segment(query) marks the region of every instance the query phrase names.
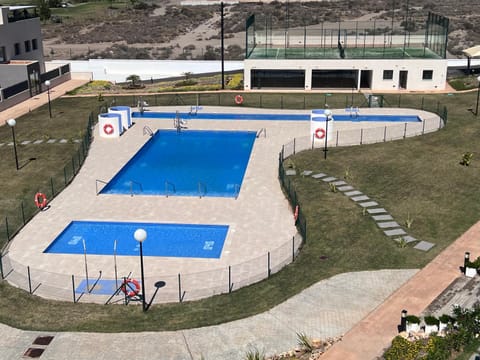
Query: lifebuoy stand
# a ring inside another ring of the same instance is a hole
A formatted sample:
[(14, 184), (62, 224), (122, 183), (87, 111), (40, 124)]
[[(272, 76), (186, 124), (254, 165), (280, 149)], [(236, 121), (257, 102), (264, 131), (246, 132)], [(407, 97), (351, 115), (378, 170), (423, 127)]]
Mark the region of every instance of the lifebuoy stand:
[(121, 114), (117, 113), (103, 113), (98, 115), (98, 121), (99, 133), (100, 137), (105, 138), (118, 138), (123, 132), (122, 122), (121, 118)]
[(317, 147), (322, 147), (326, 146), (325, 141), (329, 143), (335, 141), (334, 126), (334, 117), (329, 113), (329, 120), (327, 126), (327, 117), (325, 113), (325, 109), (315, 109), (311, 111), (310, 122), (310, 137), (312, 140), (312, 146)]

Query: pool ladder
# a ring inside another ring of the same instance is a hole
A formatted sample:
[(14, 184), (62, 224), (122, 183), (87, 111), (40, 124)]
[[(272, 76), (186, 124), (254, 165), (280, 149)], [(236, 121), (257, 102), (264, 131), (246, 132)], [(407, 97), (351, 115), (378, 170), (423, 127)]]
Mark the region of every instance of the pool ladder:
[(198, 193), (200, 198), (201, 198), (206, 195), (207, 191), (207, 189), (206, 184), (202, 183), (203, 182), (198, 182)]
[(133, 190), (134, 184), (138, 185), (138, 186), (140, 190), (140, 192), (143, 192), (143, 189), (142, 184), (133, 180), (130, 180), (130, 194), (133, 198), (134, 192), (134, 188)]
[(168, 197), (170, 192), (169, 189), (169, 187), (172, 188), (172, 192), (170, 193), (175, 194), (176, 192), (176, 188), (174, 184), (168, 181), (165, 181), (165, 191), (166, 197)]
[(108, 183), (102, 180), (96, 179), (96, 193), (97, 197), (99, 193), (98, 184), (100, 183), (105, 185)]
[(146, 126), (144, 126), (143, 131), (143, 135), (149, 134), (147, 135), (152, 136), (154, 135), (153, 132), (150, 127)]
[(258, 138), (263, 134), (266, 139), (266, 128), (261, 128), (263, 129), (258, 130), (256, 134), (256, 138)]

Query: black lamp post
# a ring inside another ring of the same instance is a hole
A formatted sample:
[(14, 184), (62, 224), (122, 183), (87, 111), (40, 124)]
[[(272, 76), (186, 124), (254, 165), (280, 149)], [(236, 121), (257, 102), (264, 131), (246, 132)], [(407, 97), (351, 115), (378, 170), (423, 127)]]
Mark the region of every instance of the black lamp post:
[(328, 124), (331, 119), (331, 114), (332, 114), (331, 110), (327, 109), (324, 111), (325, 117), (326, 115), (325, 126), (325, 133), (324, 150), (323, 148), (324, 154), (324, 158), (325, 160), (327, 159), (328, 145), (327, 147), (328, 137)]
[(52, 117), (51, 105), (50, 92), (50, 88), (51, 82), (48, 80), (44, 82), (47, 87), (48, 103), (49, 111), (49, 115), (51, 119)]
[(400, 332), (406, 331), (406, 325), (407, 309), (406, 311), (405, 309), (401, 311), (401, 317)]
[(476, 116), (478, 116), (479, 103), (480, 91), (480, 76), (478, 76), (477, 79), (478, 83), (479, 82), (477, 90), (476, 108), (475, 115)]
[(145, 313), (147, 309), (146, 303), (145, 284), (144, 274), (143, 257), (143, 241), (147, 238), (147, 234), (145, 230), (140, 228), (135, 231), (134, 236), (135, 240), (139, 242), (140, 256), (141, 275), (142, 291), (142, 308)]
[(465, 252), (464, 257), (464, 265), (463, 269), (464, 271), (462, 272), (466, 273), (466, 269), (468, 264), (469, 264), (470, 260), (470, 252)]
[(16, 142), (14, 127), (16, 126), (16, 120), (12, 118), (12, 119), (7, 120), (6, 123), (11, 127), (12, 131), (13, 145), (15, 158), (16, 168), (17, 172), (19, 170), (18, 157), (17, 155)]

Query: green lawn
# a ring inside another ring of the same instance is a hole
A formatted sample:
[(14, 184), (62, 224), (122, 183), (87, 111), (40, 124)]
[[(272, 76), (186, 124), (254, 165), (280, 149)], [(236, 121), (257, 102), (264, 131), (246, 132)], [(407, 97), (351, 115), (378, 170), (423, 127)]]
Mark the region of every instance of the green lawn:
[[(139, 306), (109, 306), (47, 301), (10, 286), (4, 281), (0, 283), (0, 322), (24, 329), (49, 330), (101, 331), (108, 332), (152, 330), (174, 330), (216, 324), (241, 318), (265, 311), (289, 298), (312, 284), (336, 274), (351, 271), (391, 268), (417, 268), (423, 266), (478, 220), (480, 211), (480, 144), (477, 139), (480, 132), (480, 120), (466, 110), (475, 102), (476, 94), (426, 96), (422, 103), (431, 107), (448, 105), (449, 118), (447, 127), (441, 131), (420, 137), (386, 143), (345, 148), (331, 149), (327, 160), (323, 160), (323, 153), (317, 150), (300, 153), (291, 158), (297, 169), (320, 170), (341, 179), (347, 168), (353, 177), (347, 181), (379, 202), (401, 223), (409, 214), (414, 223), (408, 233), (420, 239), (433, 242), (437, 245), (427, 253), (408, 248), (401, 248), (384, 236), (368, 216), (364, 216), (358, 206), (339, 193), (330, 192), (328, 187), (311, 178), (298, 176), (293, 179), (302, 209), (307, 219), (308, 239), (297, 260), (269, 279), (226, 295), (215, 296), (201, 301), (156, 305), (144, 314)], [(22, 194), (37, 190), (49, 182), (49, 177), (62, 172), (65, 165), (78, 149), (74, 142), (66, 148), (56, 148), (60, 153), (55, 160), (49, 160), (51, 151), (45, 147), (30, 149), (37, 159), (16, 173), (11, 148), (0, 147), (1, 159), (11, 159), (0, 164), (0, 189), (7, 208), (12, 208), (14, 202), (23, 198)], [(49, 120), (46, 107), (18, 119), (17, 132), (19, 141), (40, 136), (74, 138), (85, 128), (90, 110), (97, 110), (102, 104), (95, 98), (70, 98), (53, 101), (54, 119)], [(245, 104), (256, 106), (301, 108), (320, 107), (324, 100), (324, 94), (249, 94), (244, 95)], [(200, 94), (200, 106), (233, 103), (233, 94)], [(148, 102), (196, 104), (196, 95), (185, 94), (180, 96), (167, 95), (151, 98)], [(386, 101), (391, 105), (420, 106), (422, 98), (415, 95), (386, 96)], [(332, 107), (344, 107), (351, 97), (344, 94), (335, 94), (327, 98)], [(459, 166), (462, 154), (467, 151), (475, 153), (470, 167)], [(10, 128), (0, 126), (0, 141), (11, 138)], [(117, 104), (131, 104), (131, 97), (116, 97)], [(355, 94), (354, 104), (360, 106), (365, 99)], [(18, 150), (23, 160), (30, 144)]]

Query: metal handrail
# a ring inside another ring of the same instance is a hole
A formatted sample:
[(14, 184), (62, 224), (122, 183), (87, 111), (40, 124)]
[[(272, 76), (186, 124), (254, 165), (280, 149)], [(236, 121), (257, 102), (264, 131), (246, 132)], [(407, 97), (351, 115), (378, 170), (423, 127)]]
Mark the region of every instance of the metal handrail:
[(96, 195), (98, 196), (99, 193), (98, 188), (98, 184), (99, 182), (106, 185), (107, 183), (108, 185), (108, 183), (102, 180), (96, 179)]
[(263, 128), (259, 130), (256, 134), (256, 138), (259, 138), (262, 134), (263, 132), (265, 139), (266, 137), (266, 128)]
[(149, 134), (147, 135), (152, 136), (153, 136), (153, 132), (150, 127), (146, 126), (144, 126), (143, 131), (143, 135)]
[(176, 193), (176, 189), (175, 184), (172, 183), (168, 181), (165, 181), (165, 193), (167, 198), (169, 196), (169, 192), (168, 190), (169, 184), (173, 189), (173, 193)]
[[(202, 196), (206, 196), (205, 195), (207, 192), (207, 188), (205, 184), (201, 182), (198, 182), (198, 189), (199, 197), (202, 198)], [(204, 190), (203, 192), (203, 195), (202, 194), (202, 186)]]
[(130, 180), (130, 193), (133, 198), (134, 193), (133, 190), (133, 185), (134, 183), (139, 185), (140, 191), (141, 192), (143, 192), (143, 189), (142, 184), (133, 180)]
[(237, 199), (239, 195), (240, 189), (240, 184), (235, 184), (235, 199)]

